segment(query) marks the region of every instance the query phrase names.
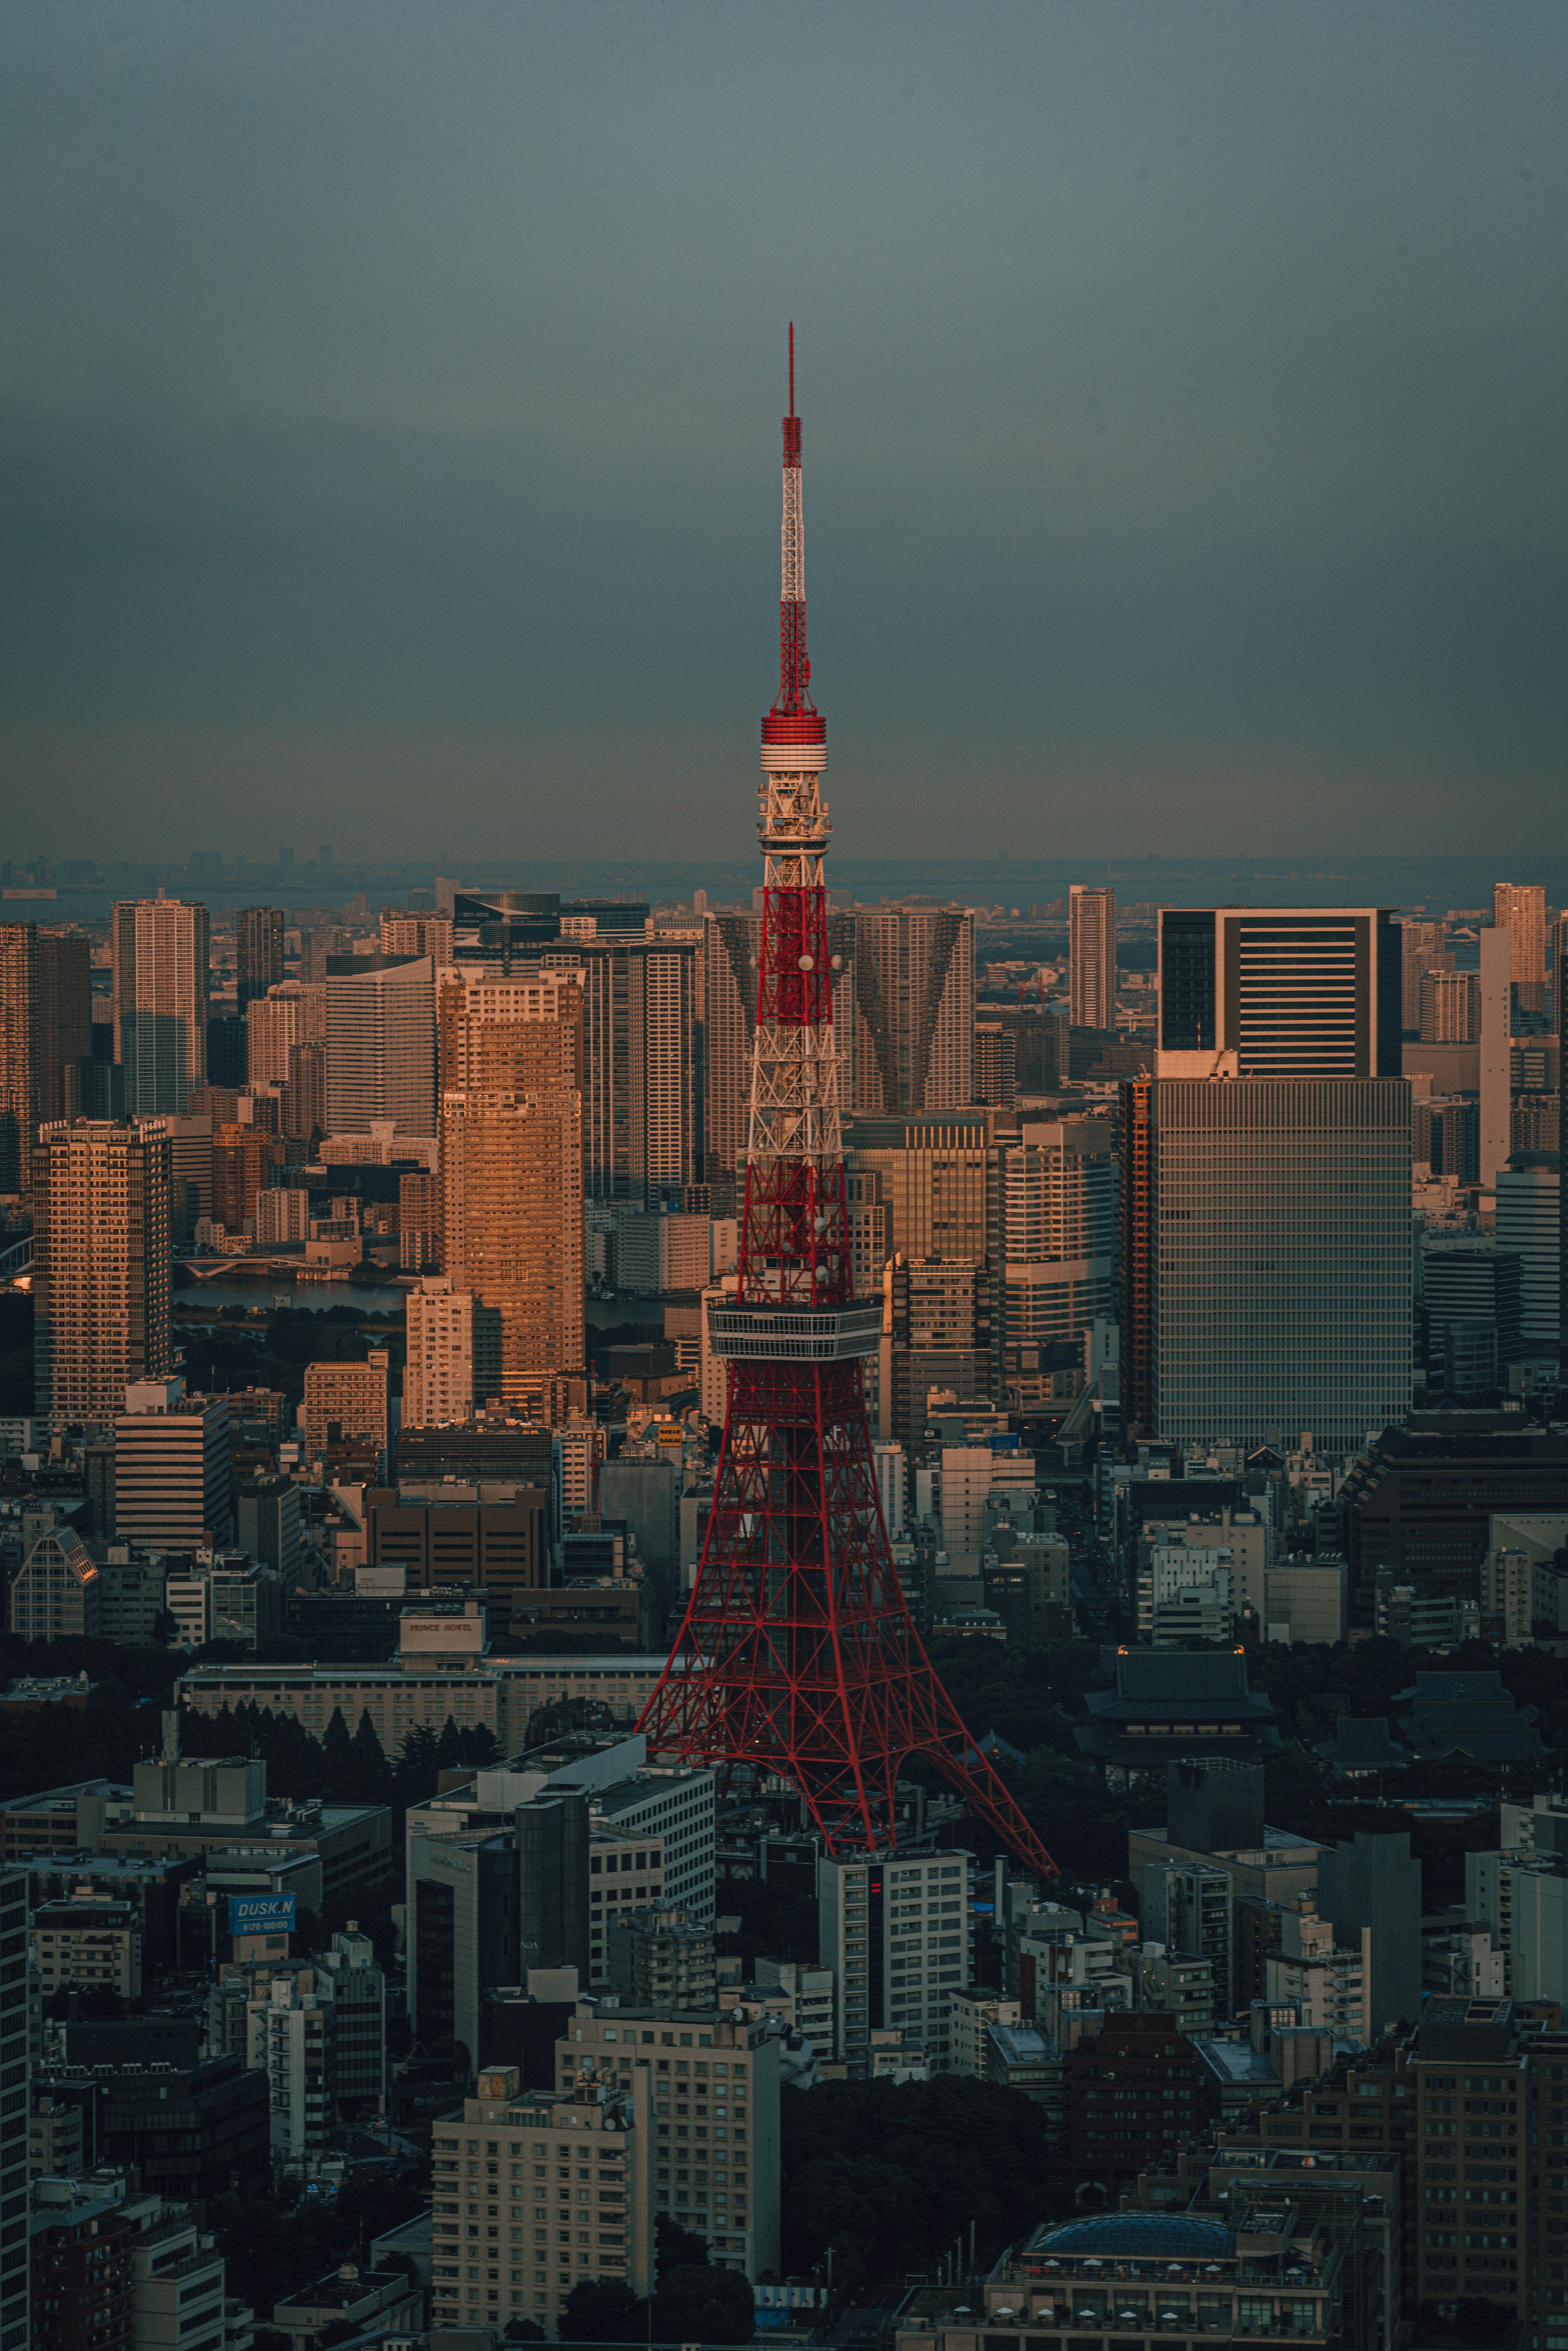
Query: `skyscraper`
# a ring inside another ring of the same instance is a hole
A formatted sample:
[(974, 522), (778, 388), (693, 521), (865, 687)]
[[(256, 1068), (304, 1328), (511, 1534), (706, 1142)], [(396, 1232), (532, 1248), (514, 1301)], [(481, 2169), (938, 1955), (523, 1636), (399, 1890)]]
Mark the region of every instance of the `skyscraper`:
[(1402, 980), (1402, 1026), (1406, 1032), (1416, 1032), (1420, 1026), (1422, 981), (1427, 970), (1453, 967), (1453, 958), (1447, 949), (1446, 924), (1406, 919), (1399, 925)]
[(585, 1358), (583, 1239), (582, 997), (574, 968), (506, 977), (498, 971), (458, 967), (443, 973), (438, 1018), (442, 1076), (440, 1151), (444, 1272), (455, 1291), (466, 1291), (498, 1318), (498, 1395), (525, 1402), (551, 1374), (580, 1373)]
[(973, 1100), (974, 919), (967, 911), (900, 908), (859, 912), (853, 916), (855, 1032), (852, 1099), (857, 1114), (913, 1115), (967, 1105)]
[(438, 968), (452, 963), (454, 953), (452, 917), (386, 907), (380, 915), (381, 946), (385, 954), (430, 956)]
[(700, 949), (696, 939), (653, 940), (634, 933), (609, 930), (594, 935), (567, 936), (536, 967), (577, 974), (582, 993), (583, 1164), (586, 1196), (597, 1200), (624, 1199), (653, 1208), (699, 1179), (702, 1144), (697, 960)]
[(1402, 966), (1398, 931), (1382, 909), (1164, 909), (1160, 918), (1161, 1003), (1158, 1077), (1149, 1100), (1124, 1097), (1124, 1290), (1140, 1292), (1141, 1311), (1123, 1334), (1129, 1416), (1175, 1439), (1295, 1442), (1305, 1429), (1325, 1448), (1349, 1449), (1408, 1408), (1411, 1259), (1409, 1244), (1410, 1094), (1401, 1071)]
[(429, 1138), (436, 1133), (434, 967), (430, 957), (398, 957), (379, 954), (327, 957), (325, 1060), (327, 1127), (330, 1133), (365, 1133), (375, 1123), (391, 1121), (399, 1134)]
[(57, 1121), (71, 1114), (77, 1106), (80, 1084), (79, 1064), (90, 1057), (92, 1050), (90, 943), (85, 934), (59, 929), (39, 930), (37, 944), (37, 1116), (40, 1122)]
[(1430, 967), (1420, 976), (1418, 1005), (1418, 1029), (1422, 1043), (1473, 1043), (1479, 1040), (1480, 1027), (1480, 987), (1477, 973)]
[(1545, 1007), (1546, 905), (1544, 885), (1514, 885), (1500, 883), (1494, 885), (1494, 925), (1509, 932), (1511, 940), (1510, 974), (1515, 1004), (1521, 1011), (1541, 1012)]
[(270, 987), (265, 994), (253, 997), (246, 1007), (246, 1078), (251, 1084), (267, 1081), (287, 1083), (290, 1073), (290, 1050), (295, 1044), (326, 1039), (326, 991), (322, 986), (289, 981)]
[(1174, 1440), (1294, 1443), (1308, 1429), (1323, 1450), (1354, 1451), (1372, 1430), (1402, 1419), (1409, 1406), (1411, 1300), (1409, 1088), (1402, 1079), (1291, 1077), (1223, 1081), (1160, 1078), (1156, 1091), (1157, 1217), (1153, 1347), (1154, 1431)]
[(170, 1143), (166, 1126), (153, 1120), (139, 1126), (82, 1120), (45, 1127), (33, 1152), (35, 1360), (37, 1411), (48, 1417), (109, 1420), (124, 1412), (128, 1384), (166, 1376), (170, 1369)]
[(30, 1155), (37, 1126), (37, 939), (33, 925), (7, 921), (0, 925), (0, 1193), (16, 1193), (26, 1189)]
[(235, 916), (237, 998), (242, 1015), (247, 1004), (284, 980), (283, 913), (278, 908), (253, 907), (238, 910)]
[(1036, 1123), (1025, 1119), (1019, 1142), (1002, 1148), (1002, 1278), (999, 1289), (1003, 1367), (1009, 1381), (1040, 1377), (1055, 1367), (1051, 1352), (1063, 1343), (1078, 1343), (1094, 1320), (1115, 1318), (1116, 1172), (1109, 1125), (1098, 1121)]
[(1072, 884), (1070, 893), (1070, 1023), (1073, 1027), (1108, 1030), (1114, 1027), (1117, 964), (1116, 956), (1116, 904), (1114, 889)]
[(1396, 1077), (1400, 1074), (1403, 997), (1402, 945), (1398, 928), (1386, 910), (1365, 908), (1162, 908), (1159, 918), (1159, 1076), (1201, 1079), (1211, 1076)]
[(184, 1113), (190, 1089), (205, 1081), (208, 1004), (209, 921), (206, 906), (169, 900), (117, 902), (111, 927), (117, 1058), (124, 1068), (127, 1113)]

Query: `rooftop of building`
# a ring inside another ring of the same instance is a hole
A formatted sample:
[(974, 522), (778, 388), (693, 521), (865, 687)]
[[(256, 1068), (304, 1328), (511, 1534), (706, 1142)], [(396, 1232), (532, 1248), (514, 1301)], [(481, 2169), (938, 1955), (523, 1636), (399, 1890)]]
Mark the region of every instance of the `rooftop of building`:
[(367, 2301), (384, 2296), (389, 2289), (396, 2287), (409, 2294), (416, 2288), (403, 2271), (361, 2271), (353, 2263), (344, 2263), (341, 2267), (274, 2305), (275, 2323), (283, 2313), (348, 2312)]
[(1187, 2215), (1142, 2211), (1101, 2214), (1038, 2231), (1024, 2248), (1024, 2258), (1030, 2262), (1069, 2256), (1114, 2259), (1130, 2256), (1155, 2257), (1184, 2263), (1228, 2260), (1236, 2254), (1236, 2234), (1221, 2223)]

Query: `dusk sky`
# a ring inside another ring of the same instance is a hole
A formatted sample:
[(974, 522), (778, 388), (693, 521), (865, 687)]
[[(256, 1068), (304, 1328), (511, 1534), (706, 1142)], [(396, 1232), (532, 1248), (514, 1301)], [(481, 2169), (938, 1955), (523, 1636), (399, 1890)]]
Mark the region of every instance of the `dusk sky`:
[(747, 855), (760, 716), (776, 689), (779, 438), (787, 321), (796, 320), (805, 444), (810, 634), (838, 847), (854, 856), (1390, 849), (1563, 849), (1568, 674), (1568, 10), (1560, 0), (946, 0), (946, 5), (435, 4), (0, 4), (0, 455), (6, 852), (162, 857), (188, 848), (418, 857)]

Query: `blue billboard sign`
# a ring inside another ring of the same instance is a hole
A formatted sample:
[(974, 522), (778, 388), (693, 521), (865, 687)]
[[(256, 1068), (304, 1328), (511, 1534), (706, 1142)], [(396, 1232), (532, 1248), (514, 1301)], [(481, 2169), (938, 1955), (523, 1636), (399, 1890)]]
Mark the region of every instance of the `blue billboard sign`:
[(289, 1934), (295, 1930), (296, 1897), (292, 1896), (256, 1895), (228, 1896), (230, 1936)]

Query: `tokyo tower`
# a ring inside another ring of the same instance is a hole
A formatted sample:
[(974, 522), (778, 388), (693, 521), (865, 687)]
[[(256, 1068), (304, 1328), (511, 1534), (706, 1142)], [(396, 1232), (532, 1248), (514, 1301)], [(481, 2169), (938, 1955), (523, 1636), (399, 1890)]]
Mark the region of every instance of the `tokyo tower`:
[(795, 415), (793, 327), (789, 331), (789, 413), (784, 418), (780, 693), (762, 723), (758, 830), (764, 860), (763, 916), (737, 1295), (709, 1306), (709, 1343), (727, 1365), (727, 1412), (699, 1573), (674, 1649), (639, 1722), (653, 1754), (721, 1771), (779, 1775), (793, 1783), (830, 1855), (885, 1855), (895, 1848), (895, 1787), (901, 1765), (917, 1756), (935, 1767), (1030, 1869), (1050, 1879), (1056, 1867), (1005, 1786), (978, 1751), (934, 1671), (908, 1613), (883, 1522), (863, 1395), (862, 1363), (880, 1343), (882, 1301), (854, 1301), (843, 1175), (824, 859), (830, 827), (819, 783), (826, 764), (826, 726), (812, 702), (806, 643), (800, 420)]

